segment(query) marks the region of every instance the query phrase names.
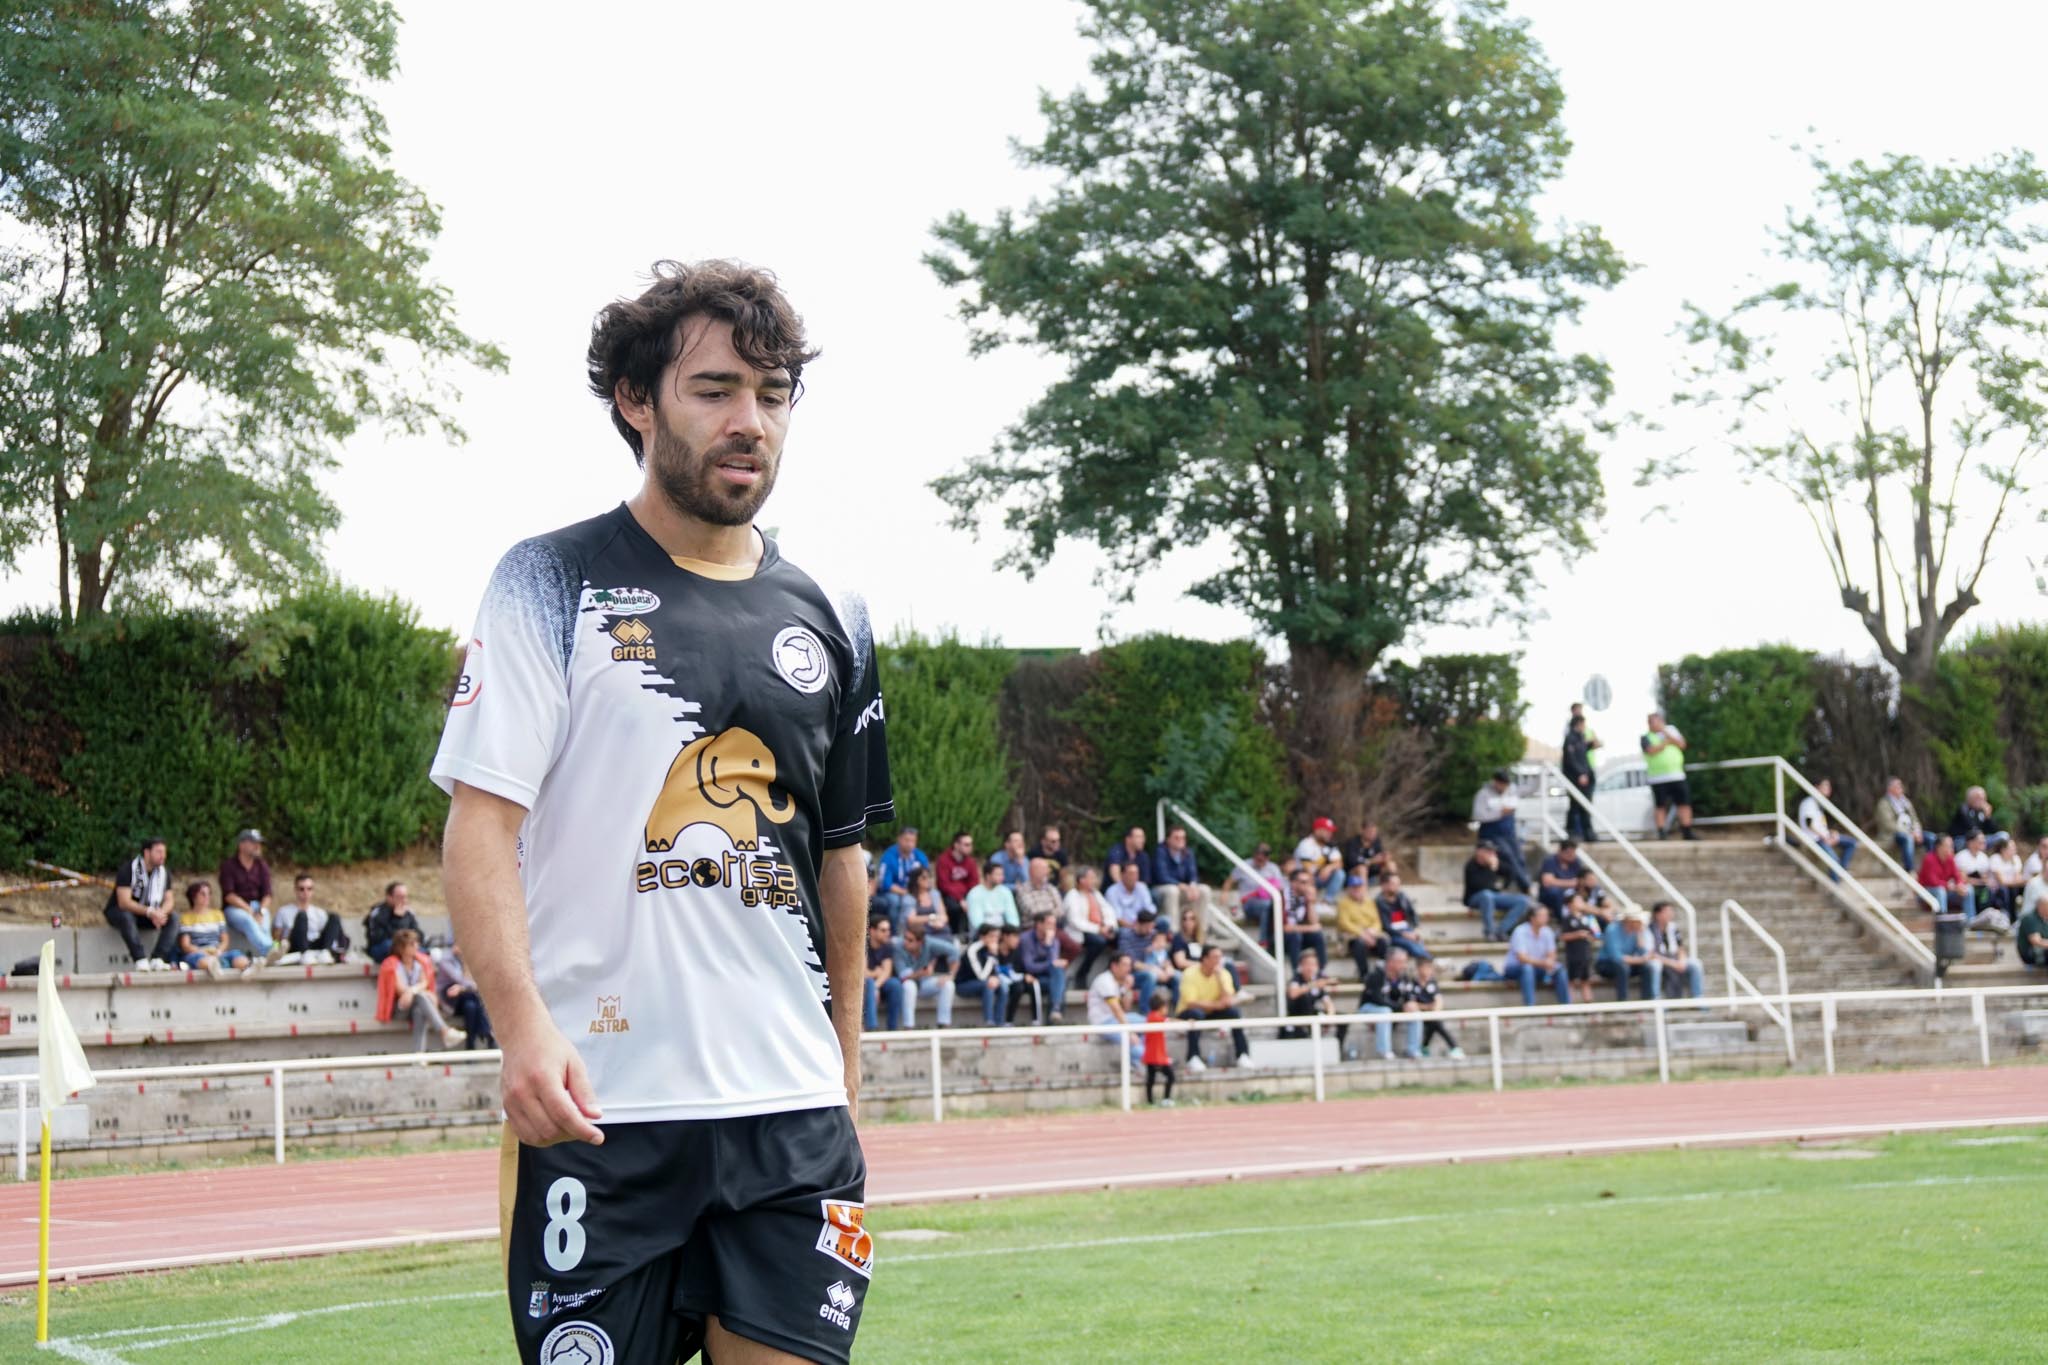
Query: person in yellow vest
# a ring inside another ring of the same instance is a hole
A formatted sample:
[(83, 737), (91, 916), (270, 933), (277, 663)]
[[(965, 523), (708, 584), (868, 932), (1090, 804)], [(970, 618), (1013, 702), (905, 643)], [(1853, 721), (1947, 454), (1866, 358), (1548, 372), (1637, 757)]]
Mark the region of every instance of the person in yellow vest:
[(1654, 821), (1658, 840), (1667, 839), (1674, 817), (1679, 833), (1687, 840), (1698, 839), (1692, 825), (1693, 809), (1685, 771), (1686, 740), (1676, 727), (1668, 723), (1662, 711), (1652, 711), (1647, 718), (1648, 728), (1640, 742), (1646, 760), (1647, 774), (1655, 805)]

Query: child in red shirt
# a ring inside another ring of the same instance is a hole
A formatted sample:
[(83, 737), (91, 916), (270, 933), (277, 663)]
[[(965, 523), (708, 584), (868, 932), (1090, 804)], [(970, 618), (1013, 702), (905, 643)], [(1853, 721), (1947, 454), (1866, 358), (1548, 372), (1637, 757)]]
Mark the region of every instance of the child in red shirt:
[[(1143, 1041), (1142, 1060), (1145, 1067), (1146, 1103), (1153, 1104), (1155, 1079), (1164, 1079), (1163, 1106), (1170, 1107), (1174, 1105), (1172, 1094), (1175, 1081), (1175, 1070), (1171, 1062), (1167, 1036), (1162, 1032), (1152, 1032), (1145, 1035)], [(1166, 1021), (1168, 1016), (1159, 993), (1155, 993), (1146, 1016), (1147, 1023), (1160, 1023)]]

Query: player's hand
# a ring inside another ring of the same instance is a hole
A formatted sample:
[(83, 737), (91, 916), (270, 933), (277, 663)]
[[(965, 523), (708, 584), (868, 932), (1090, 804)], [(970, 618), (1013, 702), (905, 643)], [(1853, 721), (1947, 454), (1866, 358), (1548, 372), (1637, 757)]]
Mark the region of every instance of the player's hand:
[(508, 1124), (519, 1141), (530, 1146), (543, 1147), (574, 1140), (602, 1146), (604, 1135), (592, 1122), (602, 1116), (580, 1055), (551, 1023), (543, 1023), (532, 1037), (503, 1042), (502, 1095)]

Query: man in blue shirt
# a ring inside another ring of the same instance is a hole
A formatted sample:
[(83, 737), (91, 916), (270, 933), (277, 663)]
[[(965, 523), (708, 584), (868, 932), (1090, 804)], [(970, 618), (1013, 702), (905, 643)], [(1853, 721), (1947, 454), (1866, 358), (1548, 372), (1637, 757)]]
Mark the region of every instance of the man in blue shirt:
[(1146, 837), (1143, 826), (1131, 826), (1124, 837), (1111, 847), (1105, 859), (1104, 872), (1104, 883), (1113, 888), (1119, 879), (1119, 869), (1126, 863), (1136, 863), (1142, 874), (1149, 879), (1151, 860), (1145, 849)]
[(1027, 882), (1029, 857), (1025, 851), (1024, 837), (1021, 831), (1011, 831), (1005, 838), (1002, 848), (992, 855), (990, 862), (1002, 869), (1004, 884), (1012, 888), (1023, 886)]
[(1104, 899), (1123, 925), (1130, 926), (1137, 924), (1141, 912), (1152, 912), (1156, 915), (1156, 905), (1148, 889), (1140, 879), (1141, 863), (1135, 859), (1119, 864), (1117, 880), (1104, 894)]
[(1630, 983), (1633, 978), (1642, 999), (1655, 999), (1656, 993), (1650, 967), (1654, 945), (1645, 929), (1647, 917), (1639, 907), (1628, 906), (1603, 930), (1594, 969), (1599, 976), (1613, 981), (1617, 1000), (1626, 1002), (1629, 998)]
[(1154, 901), (1161, 917), (1169, 924), (1178, 924), (1180, 907), (1185, 903), (1206, 910), (1206, 888), (1199, 882), (1194, 851), (1190, 846), (1185, 828), (1176, 825), (1168, 831), (1165, 842), (1156, 850), (1153, 858), (1151, 878)]
[(878, 896), (888, 910), (893, 933), (900, 934), (905, 916), (912, 907), (909, 885), (911, 874), (917, 869), (930, 867), (929, 858), (917, 847), (919, 832), (916, 827), (907, 825), (899, 829), (895, 843), (882, 853), (878, 866), (879, 885)]
[(1550, 925), (1548, 907), (1539, 903), (1531, 912), (1529, 917), (1512, 932), (1502, 975), (1519, 986), (1524, 1006), (1534, 1006), (1538, 981), (1548, 981), (1553, 987), (1559, 1004), (1571, 1004), (1568, 976), (1559, 960), (1556, 936)]

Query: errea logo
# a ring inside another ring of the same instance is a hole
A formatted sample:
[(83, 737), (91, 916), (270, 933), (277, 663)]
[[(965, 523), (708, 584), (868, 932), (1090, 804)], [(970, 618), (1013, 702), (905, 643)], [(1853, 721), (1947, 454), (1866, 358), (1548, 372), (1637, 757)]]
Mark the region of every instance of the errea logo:
[(826, 1302), (820, 1305), (819, 1316), (844, 1331), (851, 1331), (851, 1310), (857, 1302), (855, 1292), (843, 1280), (834, 1282), (826, 1291)]

